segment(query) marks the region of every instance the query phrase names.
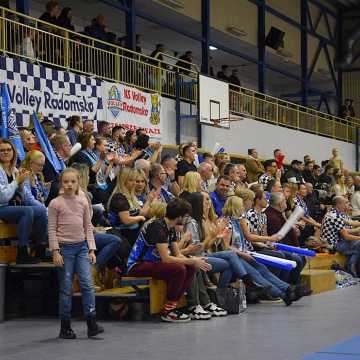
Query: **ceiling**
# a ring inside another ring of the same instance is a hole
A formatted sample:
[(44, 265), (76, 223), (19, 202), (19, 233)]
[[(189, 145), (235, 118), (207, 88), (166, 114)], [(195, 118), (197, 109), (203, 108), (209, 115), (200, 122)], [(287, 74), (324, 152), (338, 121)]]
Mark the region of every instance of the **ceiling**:
[(329, 3), (336, 6), (338, 8), (345, 10), (349, 10), (351, 9), (360, 7), (360, 0), (328, 0), (328, 4)]

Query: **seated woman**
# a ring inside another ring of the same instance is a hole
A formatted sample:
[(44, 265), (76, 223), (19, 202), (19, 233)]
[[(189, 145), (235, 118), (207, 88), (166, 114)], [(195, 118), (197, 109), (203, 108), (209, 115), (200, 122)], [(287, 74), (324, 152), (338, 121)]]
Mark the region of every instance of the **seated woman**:
[[(223, 219), (217, 220), (215, 213), (212, 207), (212, 203), (208, 193), (195, 192), (190, 194), (183, 193), (181, 197), (188, 201), (192, 208), (191, 216), (186, 216), (184, 224), (184, 228), (191, 234), (191, 240), (186, 243), (180, 242), (179, 248), (182, 248), (182, 255), (202, 256), (206, 256), (207, 262), (212, 265), (212, 270), (208, 273), (220, 273), (218, 284), (218, 289), (224, 289), (228, 287), (232, 279), (241, 279), (256, 292), (263, 292), (264, 288), (253, 283), (248, 273), (243, 264), (243, 260), (237, 256), (235, 252), (218, 250), (217, 252), (216, 245), (229, 235), (227, 227), (228, 222)], [(190, 308), (190, 313), (193, 318), (199, 319), (206, 318), (200, 307), (198, 310), (199, 301), (194, 309)], [(211, 313), (223, 315), (222, 309), (215, 309), (213, 304), (206, 306), (206, 296), (202, 301), (205, 306), (204, 310)], [(200, 291), (204, 286), (201, 282), (207, 279), (202, 272), (202, 279), (197, 279), (196, 284)], [(190, 297), (189, 303), (193, 305), (195, 296), (190, 288), (189, 293)]]
[[(281, 298), (288, 307), (294, 301), (300, 299), (301, 295), (296, 287), (288, 284), (278, 278), (268, 270), (266, 266), (256, 261), (249, 253), (249, 244), (246, 240), (243, 229), (247, 227), (246, 220), (244, 223), (239, 219), (243, 216), (244, 208), (243, 202), (241, 198), (237, 196), (231, 196), (226, 202), (223, 211), (224, 216), (228, 219), (231, 230), (231, 235), (228, 240), (228, 242), (224, 242), (225, 249), (232, 249), (240, 257), (245, 260), (245, 267), (253, 281), (265, 287), (269, 287), (271, 296), (265, 300), (273, 300)], [(274, 235), (271, 240), (276, 240)]]
[(30, 150), (26, 155), (24, 160), (22, 164), (22, 168), (29, 171), (29, 177), (25, 180), (23, 184), (22, 199), (24, 205), (36, 206), (45, 207), (45, 202), (49, 194), (50, 183), (45, 183), (42, 172), (45, 162), (45, 157), (43, 153), (37, 150)]
[(148, 276), (165, 281), (167, 285), (167, 301), (164, 306), (161, 315), (162, 321), (173, 322), (187, 322), (191, 320), (190, 316), (176, 309), (179, 300), (189, 288), (192, 282), (197, 269), (208, 271), (212, 268), (203, 258), (199, 257), (188, 258), (182, 255), (178, 247), (175, 226), (181, 226), (183, 222), (183, 218), (190, 210), (189, 204), (183, 200), (179, 199), (173, 199), (167, 205), (165, 218), (152, 220), (148, 221), (144, 226), (141, 231), (129, 256), (128, 263), (128, 272), (129, 276), (141, 277)]
[(35, 206), (22, 206), (21, 204), (23, 183), (29, 178), (29, 173), (26, 169), (17, 170), (15, 166), (17, 159), (17, 154), (14, 145), (8, 140), (4, 139), (0, 139), (0, 219), (11, 224), (16, 224), (18, 244), (19, 243), (17, 254), (17, 263), (26, 264), (39, 262), (36, 258), (32, 258), (29, 254), (28, 248), (30, 235), (32, 231), (36, 234), (36, 255), (45, 258), (46, 247), (48, 242), (47, 239), (47, 216), (45, 207)]
[[(203, 249), (203, 241), (205, 238), (203, 223), (204, 203), (203, 196), (200, 192), (195, 192), (181, 197), (190, 203), (192, 209), (191, 213), (184, 218), (184, 226), (185, 236), (179, 241), (179, 248), (184, 256), (207, 256)], [(205, 284), (206, 280), (206, 273), (199, 270), (196, 275), (187, 293), (187, 308), (191, 318), (198, 320), (204, 320), (209, 319), (213, 316), (223, 316), (228, 315), (226, 311), (210, 301)], [(219, 284), (218, 288), (227, 288), (233, 275), (229, 262), (224, 259), (209, 256), (205, 259), (212, 266), (210, 273), (220, 273)], [(226, 231), (225, 227), (219, 228), (219, 237), (222, 231)]]
[(135, 194), (139, 203), (142, 208), (145, 203), (146, 203), (148, 190), (148, 180), (143, 170), (138, 169), (137, 172), (135, 190)]
[(202, 190), (202, 179), (199, 173), (198, 172), (190, 171), (185, 174), (181, 194), (187, 194), (195, 192), (201, 192)]
[(87, 165), (90, 169), (89, 178), (89, 190), (93, 196), (93, 203), (96, 204), (100, 203), (105, 204), (107, 203), (109, 196), (109, 176), (113, 168), (114, 156), (106, 153), (106, 139), (101, 137), (100, 137), (95, 140), (93, 134), (86, 133), (79, 135), (79, 141), (82, 147), (82, 150), (73, 156), (70, 160), (70, 164), (74, 163), (82, 163)]
[(118, 173), (116, 185), (110, 198), (108, 204), (108, 219), (111, 225), (120, 231), (120, 232), (129, 242), (132, 246), (134, 244), (138, 236), (142, 224), (146, 219), (151, 201), (155, 198), (155, 192), (150, 192), (145, 203), (141, 206), (135, 194), (136, 179), (138, 174), (136, 170), (125, 167)]
[[(125, 238), (121, 238), (115, 235), (101, 232), (99, 232), (94, 229), (94, 238), (96, 245), (96, 266), (98, 273), (103, 272), (112, 258), (116, 257), (120, 259), (120, 262), (127, 257), (130, 251), (130, 246)], [(91, 202), (92, 197), (91, 193), (87, 191), (89, 179), (89, 168), (84, 164), (73, 163), (72, 167), (78, 170), (79, 176), (79, 182), (80, 188), (79, 195), (85, 197), (89, 205), (90, 216), (93, 220), (93, 208)]]

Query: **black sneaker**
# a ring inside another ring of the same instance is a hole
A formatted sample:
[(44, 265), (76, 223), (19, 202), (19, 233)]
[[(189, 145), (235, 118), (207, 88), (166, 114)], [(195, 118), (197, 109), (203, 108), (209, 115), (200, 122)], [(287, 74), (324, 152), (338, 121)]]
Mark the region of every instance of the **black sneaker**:
[(40, 262), (41, 261), (37, 258), (30, 256), (28, 251), (27, 246), (19, 246), (17, 252), (16, 264), (36, 264)]
[(280, 298), (274, 297), (270, 295), (266, 295), (268, 296), (261, 297), (259, 302), (262, 304), (275, 304), (282, 303), (282, 299)]
[(168, 312), (165, 312), (161, 314), (161, 320), (165, 322), (182, 323), (190, 322), (191, 320), (190, 316), (184, 313), (177, 309), (175, 309)]
[(286, 306), (290, 306), (292, 304), (294, 297), (294, 287), (291, 285), (290, 284), (288, 288), (285, 293), (285, 294), (282, 298), (282, 299), (286, 305)]
[(222, 317), (227, 315), (228, 314), (227, 311), (220, 307), (214, 303), (210, 303), (205, 307), (204, 308), (205, 311), (210, 313), (212, 317)]

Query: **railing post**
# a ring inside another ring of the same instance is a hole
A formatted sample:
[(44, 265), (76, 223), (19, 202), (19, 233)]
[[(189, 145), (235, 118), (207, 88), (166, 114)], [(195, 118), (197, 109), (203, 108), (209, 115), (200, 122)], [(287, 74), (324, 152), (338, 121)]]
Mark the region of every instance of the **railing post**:
[[(180, 77), (178, 72), (176, 72), (175, 75), (175, 100), (176, 124), (176, 144), (179, 145), (181, 140), (180, 135), (181, 137), (181, 122), (180, 103)], [(192, 106), (191, 103), (190, 106)]]
[(300, 114), (299, 107), (296, 108), (297, 114), (297, 128), (299, 131), (300, 125)]
[(120, 65), (121, 57), (119, 55), (119, 49), (117, 48), (116, 47), (115, 64), (115, 79), (118, 81), (120, 81)]
[(70, 66), (70, 59), (69, 42), (69, 33), (67, 30), (65, 33), (65, 37), (64, 56), (64, 66), (66, 70), (69, 70)]
[(1, 35), (0, 33), (1, 40), (0, 45), (1, 43), (1, 49), (5, 54), (6, 50), (6, 36), (7, 38), (6, 31), (5, 9), (3, 8), (1, 8)]
[(356, 164), (356, 171), (359, 171), (359, 139), (360, 141), (359, 132), (359, 127), (355, 127), (355, 146)]

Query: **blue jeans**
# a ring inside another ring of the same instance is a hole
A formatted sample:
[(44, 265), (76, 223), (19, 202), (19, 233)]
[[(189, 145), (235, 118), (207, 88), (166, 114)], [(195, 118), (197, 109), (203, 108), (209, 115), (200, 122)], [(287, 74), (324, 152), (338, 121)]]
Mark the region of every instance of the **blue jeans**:
[(288, 289), (289, 285), (275, 276), (266, 266), (257, 262), (254, 260), (250, 262), (244, 261), (244, 266), (248, 273), (251, 277), (254, 282), (262, 286), (266, 287), (270, 287), (270, 292), (273, 297), (279, 297), (283, 298), (287, 289)]
[(60, 252), (63, 258), (64, 263), (63, 267), (58, 267), (58, 274), (60, 291), (59, 296), (59, 315), (61, 320), (70, 320), (71, 316), (72, 302), (72, 283), (75, 272), (78, 276), (82, 297), (83, 310), (86, 317), (91, 316), (95, 314), (95, 296), (94, 294), (92, 277), (91, 266), (88, 254), (88, 244), (84, 241), (84, 242), (72, 244), (60, 245)]
[(29, 237), (32, 232), (37, 235), (35, 237), (37, 244), (48, 244), (47, 235), (47, 211), (45, 207), (39, 206), (0, 206), (0, 219), (8, 223), (12, 224), (16, 224), (17, 235), (19, 246), (27, 246), (29, 243)]
[(115, 254), (120, 247), (122, 239), (114, 235), (105, 233), (94, 233), (94, 237), (96, 245), (97, 251), (96, 258), (97, 267), (100, 271), (106, 267), (107, 263)]
[(231, 280), (233, 273), (227, 261), (223, 259), (210, 256), (208, 258), (207, 256), (207, 261), (212, 267), (212, 271), (211, 269), (210, 273), (220, 273), (218, 285), (218, 288), (227, 288)]
[(230, 267), (231, 273), (230, 275), (230, 272), (225, 273), (225, 276), (231, 276), (228, 278), (224, 278), (224, 281), (227, 281), (228, 285), (230, 283), (232, 276), (234, 276), (238, 279), (243, 277), (247, 274), (247, 270), (245, 269), (244, 264), (245, 261), (238, 256), (234, 251), (228, 250), (230, 251), (222, 251), (210, 254), (209, 255), (209, 259), (210, 257), (223, 259), (227, 261)]
[(340, 253), (348, 257), (348, 262), (347, 264), (348, 270), (352, 271), (352, 266), (355, 265), (360, 258), (360, 241), (349, 241), (343, 240), (338, 242), (336, 246), (336, 250)]

